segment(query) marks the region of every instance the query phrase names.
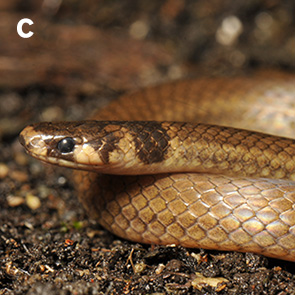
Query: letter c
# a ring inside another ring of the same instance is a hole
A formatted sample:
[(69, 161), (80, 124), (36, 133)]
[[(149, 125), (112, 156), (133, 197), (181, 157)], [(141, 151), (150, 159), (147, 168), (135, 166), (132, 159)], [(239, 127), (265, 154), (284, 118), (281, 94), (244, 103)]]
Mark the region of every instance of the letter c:
[(24, 23), (26, 23), (30, 25), (34, 24), (34, 23), (31, 19), (25, 18), (23, 19), (22, 19), (18, 22), (17, 27), (17, 31), (20, 37), (25, 38), (30, 38), (34, 33), (31, 31), (27, 32), (29, 33), (24, 33), (22, 29)]

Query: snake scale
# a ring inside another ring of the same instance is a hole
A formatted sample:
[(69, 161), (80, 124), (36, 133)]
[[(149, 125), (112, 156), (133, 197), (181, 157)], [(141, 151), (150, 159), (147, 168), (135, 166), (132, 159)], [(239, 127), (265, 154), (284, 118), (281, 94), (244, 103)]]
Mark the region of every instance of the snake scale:
[(46, 122), (29, 125), (20, 133), (20, 140), (29, 154), (43, 161), (76, 169), (73, 176), (81, 202), (93, 218), (111, 232), (123, 238), (142, 243), (161, 244), (175, 244), (191, 247), (259, 253), (266, 256), (295, 261), (295, 143), (293, 130), (295, 122), (295, 76), (285, 75), (272, 77), (200, 78), (193, 80), (180, 81), (147, 88), (131, 94), (125, 95), (98, 111), (92, 119), (97, 120), (52, 123)]

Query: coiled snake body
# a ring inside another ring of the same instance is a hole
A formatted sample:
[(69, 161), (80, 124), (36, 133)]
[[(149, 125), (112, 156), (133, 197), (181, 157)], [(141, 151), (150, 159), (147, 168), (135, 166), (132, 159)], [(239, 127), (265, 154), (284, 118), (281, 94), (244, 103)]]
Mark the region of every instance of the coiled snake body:
[[(144, 243), (167, 244), (178, 244), (188, 247), (255, 252), (266, 256), (295, 261), (295, 166), (295, 140), (283, 137), (292, 137), (295, 118), (295, 79), (292, 75), (273, 78), (258, 77), (252, 78), (210, 78), (176, 82), (150, 88), (122, 97), (98, 112), (95, 117), (101, 121), (64, 122), (56, 123), (38, 123), (26, 127), (20, 135), (20, 141), (31, 155), (46, 162), (78, 169), (73, 175), (81, 201), (92, 217), (110, 231), (126, 239)], [(277, 135), (267, 135), (259, 131)]]

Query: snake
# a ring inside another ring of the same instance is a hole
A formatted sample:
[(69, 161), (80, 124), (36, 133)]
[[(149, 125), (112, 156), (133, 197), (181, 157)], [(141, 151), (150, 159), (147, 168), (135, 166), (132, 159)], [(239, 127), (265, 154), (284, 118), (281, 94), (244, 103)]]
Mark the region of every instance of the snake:
[(190, 248), (198, 248), (227, 251), (249, 252), (284, 260), (295, 261), (295, 144), (294, 136), (295, 116), (295, 77), (291, 74), (276, 75), (258, 75), (235, 77), (204, 77), (175, 81), (148, 87), (123, 95), (99, 110), (86, 121), (39, 122), (26, 126), (18, 138), (30, 155), (44, 162), (73, 169), (73, 178), (79, 199), (91, 217), (108, 230), (121, 238), (140, 243), (167, 245), (179, 245)]

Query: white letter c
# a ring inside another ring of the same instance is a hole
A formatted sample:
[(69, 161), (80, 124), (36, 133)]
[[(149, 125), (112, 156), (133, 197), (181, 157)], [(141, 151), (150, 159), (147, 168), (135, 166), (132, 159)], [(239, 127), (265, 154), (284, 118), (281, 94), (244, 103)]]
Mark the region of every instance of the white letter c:
[(25, 18), (23, 19), (22, 19), (18, 22), (17, 27), (17, 31), (20, 36), (20, 37), (25, 38), (30, 38), (34, 33), (31, 31), (27, 32), (29, 33), (24, 33), (22, 29), (24, 23), (26, 23), (30, 25), (34, 24), (34, 23), (31, 19)]

